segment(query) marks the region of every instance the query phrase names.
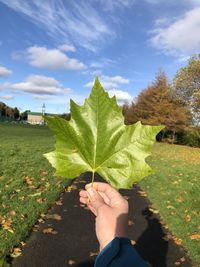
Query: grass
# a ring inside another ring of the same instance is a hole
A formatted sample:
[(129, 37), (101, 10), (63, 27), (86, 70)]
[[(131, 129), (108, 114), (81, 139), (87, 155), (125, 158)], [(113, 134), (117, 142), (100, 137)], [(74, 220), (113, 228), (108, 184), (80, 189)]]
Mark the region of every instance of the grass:
[[(52, 151), (54, 140), (48, 128), (38, 126), (12, 125), (0, 124), (0, 204), (0, 258), (5, 256), (11, 251), (13, 247), (26, 238), (40, 214), (45, 212), (54, 202), (68, 181), (53, 177), (53, 170), (46, 159), (42, 156), (45, 152)], [(200, 265), (200, 247), (198, 238), (200, 233), (199, 208), (200, 206), (199, 194), (200, 190), (200, 149), (181, 146), (162, 144), (155, 144), (152, 158), (151, 156), (148, 160), (157, 171), (155, 174), (143, 180), (141, 183), (142, 188), (146, 191), (155, 208), (159, 210), (161, 216), (177, 239), (177, 243), (181, 244), (186, 248), (191, 259), (198, 265)]]
[(200, 204), (200, 199), (199, 195), (200, 189), (200, 149), (183, 146), (163, 144), (158, 142), (154, 147), (153, 156), (147, 160), (157, 170), (155, 174), (145, 179), (140, 183), (142, 187), (146, 192), (148, 196), (153, 203), (154, 207), (158, 210), (161, 216), (169, 228), (176, 237), (176, 243), (183, 245), (186, 249), (190, 258), (200, 267), (200, 214), (199, 210)]
[(53, 169), (43, 155), (45, 153), (52, 150), (54, 141), (51, 133), (46, 127), (18, 125), (0, 124), (0, 204), (0, 258), (1, 258), (10, 252), (14, 246), (24, 239), (29, 233), (33, 225), (37, 220), (41, 213), (46, 212), (49, 206), (51, 206), (60, 193), (67, 182), (62, 179), (53, 177)]

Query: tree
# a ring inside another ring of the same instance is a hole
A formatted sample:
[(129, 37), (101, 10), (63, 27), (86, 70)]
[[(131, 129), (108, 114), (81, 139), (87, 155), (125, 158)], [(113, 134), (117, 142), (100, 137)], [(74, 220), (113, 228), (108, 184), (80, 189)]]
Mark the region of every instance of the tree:
[(175, 139), (175, 134), (184, 131), (189, 124), (190, 124), (191, 118), (189, 110), (181, 103), (180, 103), (172, 97), (171, 90), (166, 74), (162, 71), (159, 71), (153, 83), (140, 93), (135, 103), (133, 102), (130, 107), (126, 110), (125, 117), (125, 123), (130, 124), (140, 120), (143, 124), (158, 125), (162, 124), (167, 126), (166, 127), (163, 132), (164, 133), (171, 134), (172, 138), (172, 143)]
[(193, 115), (193, 120), (195, 124), (196, 124), (200, 123), (200, 53), (199, 55), (191, 58), (188, 62), (187, 66), (184, 67), (179, 70), (176, 75), (173, 81), (173, 90), (174, 96), (179, 99), (178, 100), (186, 105), (190, 108)]
[(15, 107), (13, 111), (14, 115), (13, 113), (15, 119), (18, 119), (20, 117), (20, 113), (17, 107)]
[(24, 110), (26, 111), (22, 112), (20, 116), (21, 116), (21, 120), (27, 120), (28, 116), (28, 112), (30, 112), (30, 110)]

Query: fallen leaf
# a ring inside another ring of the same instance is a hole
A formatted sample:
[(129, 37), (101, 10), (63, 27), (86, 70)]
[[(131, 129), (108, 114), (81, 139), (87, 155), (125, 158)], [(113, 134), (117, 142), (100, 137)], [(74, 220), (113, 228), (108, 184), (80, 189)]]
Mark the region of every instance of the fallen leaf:
[(42, 233), (43, 232), (45, 234), (55, 234), (59, 233), (52, 228), (50, 226), (49, 228), (43, 229)]
[(141, 190), (137, 192), (141, 195), (139, 196), (146, 197), (147, 196), (146, 192), (145, 192)]
[(182, 244), (182, 239), (175, 237), (173, 237), (173, 239), (175, 243), (175, 244), (180, 245)]
[(43, 177), (47, 176), (48, 173), (44, 170), (40, 170), (40, 173), (39, 173), (41, 177)]
[(185, 262), (185, 257), (183, 257), (181, 258), (180, 259), (181, 262)]
[(22, 252), (21, 249), (22, 248), (14, 248), (12, 253), (9, 255), (13, 258), (16, 258), (20, 256)]
[(191, 240), (199, 240), (200, 238), (200, 234), (194, 234), (190, 236)]
[(191, 220), (191, 216), (190, 215), (186, 215), (185, 218), (185, 219), (186, 222), (190, 222)]
[(149, 208), (149, 209), (152, 213), (157, 214), (159, 213), (159, 211), (153, 208)]
[(77, 263), (73, 260), (69, 260), (68, 262), (68, 266), (69, 264), (71, 266), (76, 264)]
[(16, 216), (16, 212), (14, 211), (10, 211), (9, 214), (11, 217), (15, 217)]
[(40, 223), (44, 223), (46, 221), (42, 218), (39, 218), (38, 221)]
[(166, 234), (168, 235), (165, 235), (162, 239), (166, 241), (168, 241), (174, 238), (173, 237), (171, 234)]
[(42, 203), (46, 202), (46, 198), (38, 198), (36, 201), (41, 204)]
[(134, 246), (136, 243), (136, 241), (134, 240), (130, 240), (132, 245)]
[(47, 214), (46, 217), (47, 219), (51, 219), (58, 220), (58, 221), (62, 220), (62, 217), (58, 214)]
[(179, 198), (176, 198), (176, 201), (180, 203), (181, 203), (185, 200), (181, 197), (177, 197)]
[(131, 220), (128, 220), (128, 225), (130, 226), (134, 224), (135, 223)]
[(67, 186), (69, 187), (65, 188), (65, 192), (71, 192), (75, 190), (77, 190), (77, 186), (75, 185), (70, 185), (72, 186)]
[(93, 257), (98, 255), (98, 252), (90, 252), (89, 257)]
[(175, 209), (175, 207), (171, 205), (169, 205), (165, 208), (170, 209)]
[(59, 200), (55, 202), (56, 204), (57, 205), (62, 206), (63, 204), (61, 200)]
[(176, 261), (175, 264), (177, 266), (179, 266), (181, 263), (178, 261)]
[(4, 230), (8, 230), (11, 229), (12, 225), (12, 220), (10, 219), (3, 219), (1, 222), (2, 227)]

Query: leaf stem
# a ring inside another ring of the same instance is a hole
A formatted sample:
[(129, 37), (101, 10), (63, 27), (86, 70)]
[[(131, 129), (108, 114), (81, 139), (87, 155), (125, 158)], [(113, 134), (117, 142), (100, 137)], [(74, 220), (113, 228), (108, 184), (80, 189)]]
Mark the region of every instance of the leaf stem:
[(93, 189), (94, 177), (95, 171), (92, 171), (92, 187)]

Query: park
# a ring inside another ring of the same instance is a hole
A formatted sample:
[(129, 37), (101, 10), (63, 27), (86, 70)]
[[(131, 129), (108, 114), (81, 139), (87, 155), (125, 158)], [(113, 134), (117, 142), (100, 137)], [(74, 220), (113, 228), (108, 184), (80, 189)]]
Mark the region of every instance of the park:
[(69, 0), (0, 0), (0, 183), (0, 267), (187, 267), (200, 267), (200, 80), (200, 0), (173, 1), (153, 0), (81, 0), (77, 1)]
[[(0, 158), (0, 177), (1, 219), (0, 250), (2, 259), (9, 254), (14, 258), (21, 255), (27, 237), (30, 235), (31, 231), (37, 228), (37, 222), (42, 222), (46, 220), (45, 214), (50, 207), (58, 201), (61, 193), (73, 191), (73, 186), (70, 188), (71, 181), (58, 177), (53, 176), (54, 170), (42, 154), (52, 150), (54, 143), (54, 139), (48, 127), (44, 126), (24, 125), (5, 123), (1, 123), (0, 130), (1, 139)], [(163, 225), (163, 229), (168, 229), (169, 233), (165, 237), (168, 241), (171, 240), (178, 246), (183, 247), (188, 257), (198, 264), (200, 260), (198, 243), (199, 217), (198, 211), (199, 205), (199, 195), (200, 149), (186, 146), (168, 144), (159, 142), (155, 144), (152, 156), (147, 160), (155, 170), (155, 174), (142, 180), (139, 185), (142, 188), (138, 191), (141, 197), (148, 197), (151, 202), (148, 208), (151, 213), (160, 215), (160, 220)], [(181, 257), (174, 262), (175, 266), (186, 261), (186, 257)], [(51, 227), (47, 229), (47, 234), (51, 235), (54, 231)], [(60, 220), (59, 215), (55, 215), (50, 219)], [(78, 205), (78, 198), (72, 201)], [(73, 223), (78, 227), (78, 222)]]

